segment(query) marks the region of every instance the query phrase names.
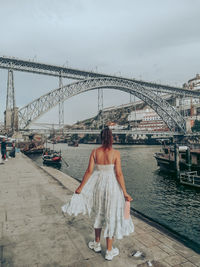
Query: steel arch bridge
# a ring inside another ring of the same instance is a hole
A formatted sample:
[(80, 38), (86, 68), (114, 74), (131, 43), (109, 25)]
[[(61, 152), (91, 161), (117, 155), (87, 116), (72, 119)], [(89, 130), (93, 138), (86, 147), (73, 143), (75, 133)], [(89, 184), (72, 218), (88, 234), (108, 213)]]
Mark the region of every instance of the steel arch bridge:
[(55, 89), (44, 95), (36, 99), (19, 110), (18, 114), (19, 120), (19, 128), (22, 129), (26, 128), (34, 121), (54, 107), (62, 100), (63, 101), (71, 97), (87, 91), (103, 88), (106, 89), (114, 89), (129, 93), (134, 95), (142, 100), (150, 106), (163, 120), (167, 125), (171, 131), (177, 131), (182, 133), (186, 133), (186, 124), (184, 119), (168, 102), (163, 99), (157, 94), (141, 85), (133, 81), (128, 81), (124, 79), (120, 78), (101, 77), (99, 78), (94, 78), (83, 80)]

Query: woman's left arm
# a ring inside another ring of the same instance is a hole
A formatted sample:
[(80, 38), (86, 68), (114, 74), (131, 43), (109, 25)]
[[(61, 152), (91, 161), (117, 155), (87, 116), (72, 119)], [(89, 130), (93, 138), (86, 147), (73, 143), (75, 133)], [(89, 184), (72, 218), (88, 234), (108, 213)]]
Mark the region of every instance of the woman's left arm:
[(85, 173), (81, 183), (78, 188), (77, 188), (75, 192), (76, 194), (80, 194), (84, 186), (88, 180), (91, 176), (92, 175), (95, 163), (94, 158), (95, 150), (93, 150), (90, 156), (89, 163), (88, 167)]

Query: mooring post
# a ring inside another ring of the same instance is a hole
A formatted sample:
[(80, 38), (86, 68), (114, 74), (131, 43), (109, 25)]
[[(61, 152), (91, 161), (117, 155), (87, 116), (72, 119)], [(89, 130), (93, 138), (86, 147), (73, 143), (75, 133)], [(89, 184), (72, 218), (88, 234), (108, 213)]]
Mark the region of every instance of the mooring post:
[(179, 147), (176, 143), (174, 146), (174, 153), (175, 157), (174, 158), (175, 162), (174, 162), (177, 176), (178, 179), (180, 176), (180, 171), (179, 156)]
[(190, 148), (188, 147), (186, 151), (186, 164), (187, 162), (188, 171), (191, 171), (191, 159)]

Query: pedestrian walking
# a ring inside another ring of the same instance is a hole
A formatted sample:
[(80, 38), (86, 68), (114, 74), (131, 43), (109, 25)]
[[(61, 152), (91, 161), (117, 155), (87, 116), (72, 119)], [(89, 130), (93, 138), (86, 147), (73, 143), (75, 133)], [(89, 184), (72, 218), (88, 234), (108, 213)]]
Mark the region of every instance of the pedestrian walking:
[(2, 159), (6, 161), (7, 161), (6, 154), (6, 148), (7, 144), (5, 138), (3, 138), (1, 144), (1, 149)]
[(89, 248), (97, 252), (101, 252), (101, 246), (100, 242), (102, 227), (104, 227), (104, 238), (106, 238), (106, 242), (107, 248), (105, 258), (107, 260), (111, 260), (119, 254), (119, 249), (112, 246), (113, 244), (114, 238), (121, 239), (134, 231), (134, 226), (130, 214), (127, 210), (128, 206), (130, 212), (130, 201), (132, 201), (132, 197), (127, 192), (121, 167), (120, 152), (112, 148), (113, 139), (111, 130), (107, 127), (101, 132), (102, 145), (96, 149), (93, 150), (90, 155), (89, 164), (82, 181), (80, 185), (76, 190), (69, 203), (62, 206), (62, 211), (71, 215), (86, 214), (91, 215), (94, 219), (95, 240), (88, 243)]

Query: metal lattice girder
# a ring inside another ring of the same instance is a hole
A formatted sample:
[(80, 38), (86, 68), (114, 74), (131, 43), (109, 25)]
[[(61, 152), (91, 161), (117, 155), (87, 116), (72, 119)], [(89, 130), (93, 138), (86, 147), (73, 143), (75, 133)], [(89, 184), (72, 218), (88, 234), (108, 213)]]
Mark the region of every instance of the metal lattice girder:
[[(64, 124), (64, 102), (62, 96), (62, 94), (58, 94), (60, 95), (59, 106), (59, 127), (61, 128)], [(63, 88), (62, 75), (60, 75), (59, 80), (59, 87), (61, 90), (62, 93)]]
[(157, 113), (163, 120), (171, 130), (186, 133), (186, 128), (185, 121), (181, 115), (167, 102), (158, 95), (142, 86), (132, 81), (124, 80), (120, 78), (106, 78), (99, 78), (83, 80), (78, 82), (67, 85), (57, 89), (53, 90), (37, 99), (33, 101), (24, 107), (19, 110), (19, 124), (21, 129), (29, 126), (29, 124), (37, 119), (42, 115), (58, 104), (60, 101), (61, 95), (63, 100), (67, 99), (78, 94), (91, 90), (103, 88), (108, 89), (115, 89), (129, 93), (130, 93), (141, 99), (157, 112)]
[(2, 56), (4, 57), (0, 57), (0, 68), (6, 69), (10, 69), (11, 65), (13, 70), (26, 72), (35, 73), (43, 75), (48, 75), (52, 76), (59, 77), (61, 72), (63, 78), (67, 78), (79, 80), (80, 79), (84, 79), (88, 77), (103, 77), (108, 76), (110, 75), (96, 73), (91, 71), (87, 71), (78, 69), (74, 69), (62, 66), (52, 65), (44, 63), (37, 62), (29, 60), (25, 60), (12, 57), (6, 57)]
[(109, 75), (95, 72), (76, 69), (42, 63), (32, 61), (28, 60), (24, 60), (11, 57), (0, 57), (0, 68), (6, 69), (10, 69), (12, 65), (12, 70), (27, 72), (35, 73), (43, 75), (47, 75), (59, 77), (61, 72), (63, 78), (67, 78), (79, 80), (91, 78), (117, 78), (136, 83), (146, 88), (152, 88), (150, 89), (157, 92), (181, 95), (197, 97), (200, 97), (200, 93), (192, 90), (182, 89), (183, 88), (173, 86), (160, 84), (152, 82), (143, 81), (124, 77), (118, 77), (113, 75)]

